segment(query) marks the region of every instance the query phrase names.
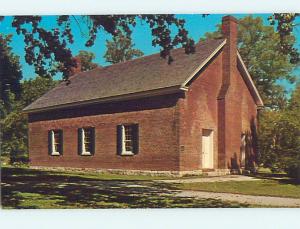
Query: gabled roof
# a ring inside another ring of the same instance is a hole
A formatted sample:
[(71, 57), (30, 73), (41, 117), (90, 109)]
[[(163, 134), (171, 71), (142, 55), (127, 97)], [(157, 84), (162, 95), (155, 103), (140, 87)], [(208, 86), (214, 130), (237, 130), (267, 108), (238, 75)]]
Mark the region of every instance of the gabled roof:
[(153, 93), (171, 93), (177, 90), (185, 90), (184, 84), (194, 73), (199, 67), (207, 62), (212, 56), (215, 53), (223, 47), (226, 41), (225, 39), (213, 39), (201, 42), (196, 45), (196, 53), (187, 55), (182, 47), (172, 51), (172, 56), (175, 60), (169, 65), (166, 60), (160, 57), (159, 53), (139, 58), (129, 61), (100, 68), (97, 68), (90, 71), (82, 72), (70, 77), (70, 83), (63, 82), (42, 96), (24, 109), (25, 112), (31, 112), (43, 110), (55, 109), (61, 107), (73, 106), (104, 101), (110, 101), (121, 98), (124, 99), (134, 96), (144, 95), (148, 96)]
[[(176, 49), (172, 51), (172, 56), (175, 60), (169, 65), (166, 60), (160, 57), (159, 53), (139, 58), (129, 61), (104, 67), (94, 69), (90, 71), (82, 72), (70, 77), (70, 83), (63, 82), (26, 107), (24, 111), (28, 113), (61, 108), (78, 106), (95, 103), (123, 100), (166, 94), (187, 90), (186, 86), (193, 78), (218, 52), (226, 44), (226, 39), (211, 39), (197, 44), (195, 53), (186, 55), (183, 48)], [(244, 64), (239, 56), (240, 61), (245, 69), (246, 84), (255, 93), (254, 98), (260, 98), (258, 93)]]

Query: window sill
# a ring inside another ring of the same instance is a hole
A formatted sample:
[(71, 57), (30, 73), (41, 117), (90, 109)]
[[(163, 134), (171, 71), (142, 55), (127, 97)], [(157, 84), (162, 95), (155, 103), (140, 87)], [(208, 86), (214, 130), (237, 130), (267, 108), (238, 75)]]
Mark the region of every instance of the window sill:
[(53, 152), (52, 151), (51, 156), (59, 156), (62, 155), (58, 152)]
[(89, 152), (83, 152), (85, 153), (81, 153), (80, 156), (91, 156), (93, 155)]
[(121, 156), (134, 156), (135, 154), (131, 152), (123, 152), (122, 151)]

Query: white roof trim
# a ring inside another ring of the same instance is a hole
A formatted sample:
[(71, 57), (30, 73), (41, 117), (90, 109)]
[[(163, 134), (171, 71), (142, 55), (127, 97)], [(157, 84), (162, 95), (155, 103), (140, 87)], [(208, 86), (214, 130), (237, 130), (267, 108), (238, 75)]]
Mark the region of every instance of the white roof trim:
[(209, 61), (213, 58), (226, 43), (226, 38), (210, 55), (206, 60), (202, 62), (200, 66), (187, 78), (181, 86), (182, 87), (186, 87), (186, 86), (194, 77)]
[(255, 97), (256, 96), (258, 101), (257, 105), (262, 107), (263, 106), (264, 106), (262, 99), (252, 79), (247, 69), (247, 68), (244, 63), (241, 56), (237, 50), (237, 55), (239, 62), (240, 60), (241, 66), (242, 66), (248, 81), (250, 84), (250, 85), (253, 89), (255, 93)]

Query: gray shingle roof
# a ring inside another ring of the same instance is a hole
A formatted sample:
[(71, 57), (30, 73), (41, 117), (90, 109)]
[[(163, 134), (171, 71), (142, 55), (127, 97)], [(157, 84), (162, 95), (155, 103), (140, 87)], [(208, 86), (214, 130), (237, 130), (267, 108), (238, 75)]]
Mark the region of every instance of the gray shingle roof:
[(64, 81), (25, 108), (24, 111), (28, 111), (81, 102), (135, 93), (148, 91), (182, 85), (189, 77), (224, 41), (224, 39), (216, 39), (201, 42), (196, 45), (196, 53), (187, 55), (182, 48), (176, 49), (172, 51), (172, 56), (175, 60), (169, 65), (166, 60), (160, 57), (159, 53), (125, 62), (91, 70), (92, 71), (82, 72), (70, 77), (70, 82), (68, 85)]

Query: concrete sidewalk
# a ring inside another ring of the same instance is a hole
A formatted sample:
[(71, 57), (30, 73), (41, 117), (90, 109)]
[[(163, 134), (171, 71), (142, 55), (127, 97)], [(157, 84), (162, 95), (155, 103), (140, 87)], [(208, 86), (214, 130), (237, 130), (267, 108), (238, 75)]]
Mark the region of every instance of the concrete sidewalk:
[(240, 175), (227, 175), (225, 176), (209, 177), (185, 178), (181, 179), (163, 180), (159, 180), (157, 181), (168, 183), (191, 183), (208, 182), (218, 182), (237, 181), (255, 181), (260, 180), (260, 179), (252, 177)]
[(176, 196), (181, 197), (207, 198), (218, 199), (224, 201), (235, 201), (235, 202), (251, 204), (255, 205), (259, 205), (275, 207), (300, 207), (300, 199), (290, 198), (277, 197), (263, 196), (246, 195), (242, 194), (224, 193), (205, 192), (203, 191), (183, 191), (178, 193), (177, 192)]

